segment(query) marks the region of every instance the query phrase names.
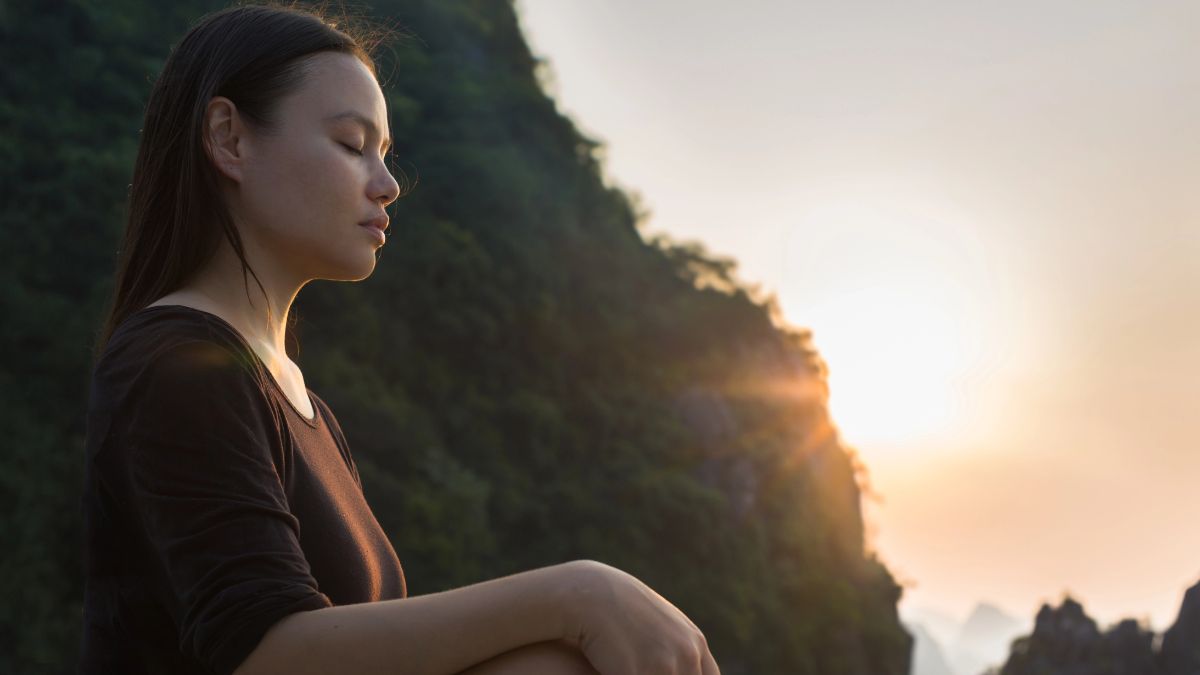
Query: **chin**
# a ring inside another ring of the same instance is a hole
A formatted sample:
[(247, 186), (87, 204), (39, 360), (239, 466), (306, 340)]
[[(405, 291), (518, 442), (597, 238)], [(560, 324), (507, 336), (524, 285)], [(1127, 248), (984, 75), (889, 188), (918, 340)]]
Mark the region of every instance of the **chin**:
[(351, 274), (346, 280), (349, 281), (361, 281), (366, 279), (372, 275), (376, 266), (376, 261), (374, 255), (372, 255), (369, 260), (369, 264), (360, 268)]
[(373, 263), (369, 269), (354, 278), (348, 280), (351, 281), (362, 281), (366, 279), (372, 275), (375, 269), (375, 265)]
[(337, 260), (326, 260), (321, 273), (312, 277), (322, 279), (334, 281), (363, 281), (372, 275), (376, 267), (376, 252), (369, 247), (362, 250)]

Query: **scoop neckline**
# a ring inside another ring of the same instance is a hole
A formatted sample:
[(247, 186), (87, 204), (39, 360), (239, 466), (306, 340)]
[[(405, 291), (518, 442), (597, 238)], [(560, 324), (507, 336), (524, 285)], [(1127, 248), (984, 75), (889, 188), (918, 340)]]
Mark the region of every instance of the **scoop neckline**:
[(136, 313), (159, 309), (181, 309), (207, 316), (224, 327), (235, 336), (238, 341), (245, 347), (280, 396), (297, 417), (311, 427), (318, 428), (321, 417), (321, 413), (312, 391), (305, 385), (305, 391), (313, 410), (313, 418), (308, 418), (298, 409), (274, 377), (270, 370), (249, 343), (235, 327), (220, 316), (208, 311), (185, 305), (173, 304), (152, 305), (141, 308)]

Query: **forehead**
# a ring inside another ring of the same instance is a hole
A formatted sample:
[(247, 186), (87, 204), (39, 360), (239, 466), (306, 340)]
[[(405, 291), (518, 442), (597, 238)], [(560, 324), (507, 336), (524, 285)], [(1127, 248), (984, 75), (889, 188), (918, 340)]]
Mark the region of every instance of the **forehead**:
[(337, 53), (320, 53), (308, 58), (304, 68), (304, 82), (284, 106), (303, 111), (306, 116), (320, 121), (348, 110), (355, 110), (374, 122), (382, 129), (386, 129), (387, 121), (386, 104), (379, 85), (365, 64), (352, 55)]

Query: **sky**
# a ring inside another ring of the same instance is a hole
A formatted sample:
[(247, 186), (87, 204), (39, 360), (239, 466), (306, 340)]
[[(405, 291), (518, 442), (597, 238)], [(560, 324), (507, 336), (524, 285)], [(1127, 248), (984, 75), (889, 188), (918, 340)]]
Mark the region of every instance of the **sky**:
[(1200, 2), (1139, 0), (875, 1), (515, 0), (533, 54), (545, 59), (544, 84), (581, 132), (604, 143), (606, 180), (638, 196), (650, 214), (646, 228), (738, 260), (738, 278), (776, 295), (787, 323), (809, 328), (830, 369), (831, 413), (842, 437), (868, 464), (874, 497), (863, 502), (871, 546), (906, 587), (900, 610), (933, 609), (963, 619), (978, 602), (989, 602), (1022, 620), (1070, 592), (1103, 627), (1127, 617), (1144, 619), (1161, 632), (1175, 619), (1184, 590), (1200, 578), (1200, 203)]

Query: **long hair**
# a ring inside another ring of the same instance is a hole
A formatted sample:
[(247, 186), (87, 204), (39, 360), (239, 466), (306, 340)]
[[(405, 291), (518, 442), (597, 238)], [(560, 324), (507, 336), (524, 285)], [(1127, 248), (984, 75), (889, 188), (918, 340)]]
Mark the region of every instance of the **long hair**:
[(239, 234), (219, 189), (218, 175), (206, 149), (203, 126), (207, 105), (213, 96), (228, 97), (253, 128), (266, 132), (278, 128), (278, 104), (301, 85), (307, 73), (304, 57), (321, 52), (338, 52), (356, 56), (376, 75), (372, 52), (382, 39), (383, 31), (359, 21), (343, 30), (320, 9), (278, 4), (232, 6), (203, 16), (173, 48), (149, 95), (129, 192), (126, 225), (116, 267), (113, 293), (91, 357), (97, 362), (115, 328), (132, 313), (160, 297), (179, 288), (212, 259), (224, 237), (241, 260), (244, 286), (249, 297), (247, 271), (265, 294), (261, 281), (247, 262)]

